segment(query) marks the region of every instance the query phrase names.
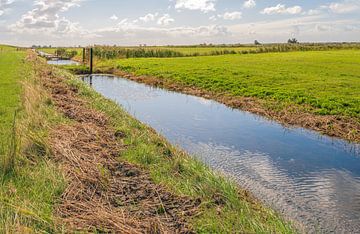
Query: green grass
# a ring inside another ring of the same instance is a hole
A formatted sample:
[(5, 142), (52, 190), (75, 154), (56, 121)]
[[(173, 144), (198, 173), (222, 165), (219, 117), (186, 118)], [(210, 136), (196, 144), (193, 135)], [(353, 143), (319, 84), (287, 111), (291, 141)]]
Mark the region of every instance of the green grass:
[[(0, 105), (1, 109), (0, 120), (1, 133), (0, 156), (0, 233), (54, 232), (56, 229), (53, 218), (54, 205), (65, 187), (65, 180), (56, 165), (49, 160), (50, 152), (47, 145), (47, 133), (49, 126), (62, 120), (53, 109), (38, 83), (30, 65), (24, 62), (26, 53), (17, 51), (10, 47), (1, 47), (5, 49), (0, 52)], [(14, 113), (17, 109), (16, 127), (13, 127)], [(12, 150), (14, 142), (7, 139), (14, 139), (16, 147)]]
[(20, 94), (21, 92), (21, 87), (19, 81), (22, 78), (18, 71), (19, 71), (22, 65), (21, 60), (24, 56), (24, 52), (17, 52), (14, 48), (6, 46), (0, 46), (0, 156), (1, 158), (0, 163), (1, 175), (9, 173), (12, 169), (16, 152), (15, 135), (14, 130), (15, 114), (20, 106), (21, 100)]
[[(77, 53), (77, 55), (72, 59), (80, 60), (78, 61), (82, 60), (83, 48), (75, 47), (69, 47), (64, 49), (67, 51), (76, 51)], [(55, 53), (58, 48), (54, 47), (50, 48), (42, 48), (36, 49), (45, 53), (51, 54), (55, 54)]]
[[(150, 46), (146, 47), (141, 47), (148, 50), (170, 50), (174, 51), (179, 52), (187, 56), (188, 55), (198, 54), (201, 55), (210, 55), (211, 52), (218, 51), (222, 51), (226, 50), (240, 52), (240, 51), (255, 50), (258, 48), (254, 46), (253, 47), (249, 46), (237, 47), (222, 47), (218, 46), (212, 47), (204, 47), (184, 46)], [(133, 49), (137, 49), (140, 47), (127, 47), (125, 48)]]
[(5, 46), (0, 46), (0, 117), (0, 129), (3, 129), (2, 133), (4, 133), (3, 131), (7, 129), (11, 124), (15, 110), (20, 106), (20, 98), (21, 88), (19, 82), (20, 78), (20, 74), (18, 72), (22, 65), (20, 61), (24, 56), (24, 52), (16, 52), (14, 48)]
[(360, 119), (360, 76), (359, 72), (360, 56), (360, 50), (338, 50), (334, 51), (318, 51), (237, 55), (173, 58), (160, 59), (156, 58), (117, 60), (102, 61), (97, 63), (97, 68), (102, 69), (113, 67), (139, 75), (150, 75), (169, 80), (187, 86), (192, 86), (213, 92), (238, 97), (255, 97), (265, 100), (276, 100), (285, 106), (295, 104), (301, 105), (313, 113), (323, 115), (337, 115), (348, 116)]
[[(51, 54), (55, 54), (55, 51), (58, 49), (54, 47), (55, 48), (43, 48), (37, 49), (40, 51)], [(78, 55), (81, 55), (82, 54), (82, 50), (84, 49), (81, 48), (65, 48), (65, 49), (70, 51), (71, 50), (77, 51)]]
[[(73, 86), (77, 87), (82, 97), (89, 101), (91, 107), (106, 113), (109, 117), (115, 129), (124, 133), (125, 137), (124, 142), (127, 146), (126, 150), (120, 155), (119, 160), (125, 160), (139, 165), (150, 172), (150, 174), (154, 181), (165, 186), (171, 191), (177, 194), (190, 196), (194, 198), (201, 198), (202, 202), (201, 208), (201, 213), (195, 218), (190, 221), (198, 233), (232, 233), (236, 232), (245, 233), (292, 233), (294, 232), (289, 223), (286, 222), (272, 210), (264, 206), (245, 195), (237, 186), (235, 182), (232, 182), (217, 174), (203, 164), (190, 157), (169, 144), (165, 139), (158, 135), (151, 129), (133, 118), (113, 102), (104, 98), (79, 80), (68, 74), (60, 71), (59, 75), (68, 77), (69, 83)], [(216, 197), (224, 203), (222, 205), (216, 204)]]

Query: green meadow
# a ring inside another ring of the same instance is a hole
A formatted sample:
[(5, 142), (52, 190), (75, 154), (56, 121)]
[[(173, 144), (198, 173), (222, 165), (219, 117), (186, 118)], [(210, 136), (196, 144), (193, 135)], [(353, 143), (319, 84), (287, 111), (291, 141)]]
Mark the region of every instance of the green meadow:
[[(209, 55), (213, 52), (215, 52), (219, 51), (219, 52), (227, 50), (230, 51), (234, 51), (237, 53), (242, 51), (255, 50), (258, 48), (254, 46), (229, 47), (213, 46), (215, 47), (204, 46), (200, 47), (190, 46), (149, 46), (147, 47), (141, 47), (147, 50), (169, 50), (182, 53), (182, 54), (186, 56), (190, 56), (195, 54), (200, 56), (205, 55)], [(139, 47), (127, 47), (125, 48), (132, 49), (139, 49)]]
[(264, 100), (275, 100), (285, 105), (298, 104), (308, 108), (312, 113), (320, 115), (340, 115), (360, 119), (360, 50), (335, 50), (333, 51), (318, 51), (250, 54), (194, 57), (170, 58), (135, 58), (123, 60), (103, 60), (96, 63), (100, 70), (111, 67), (138, 75), (148, 75), (170, 80), (182, 85), (200, 88), (204, 90), (236, 97), (254, 97)]

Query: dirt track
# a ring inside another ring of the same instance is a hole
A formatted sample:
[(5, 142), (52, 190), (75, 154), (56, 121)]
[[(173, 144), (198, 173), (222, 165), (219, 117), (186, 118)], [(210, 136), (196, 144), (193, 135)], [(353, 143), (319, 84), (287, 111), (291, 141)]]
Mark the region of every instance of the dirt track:
[(63, 169), (69, 184), (62, 197), (61, 204), (57, 207), (56, 214), (59, 224), (65, 224), (66, 230), (99, 231), (122, 233), (192, 233), (191, 226), (185, 221), (197, 213), (200, 201), (174, 195), (161, 186), (154, 184), (147, 172), (136, 166), (125, 162), (121, 162), (116, 158), (127, 148), (119, 143), (119, 138), (124, 137), (111, 128), (107, 116), (95, 110), (88, 108), (88, 103), (79, 97), (77, 89), (67, 85), (63, 78), (55, 76), (52, 69), (34, 56), (30, 56), (29, 60), (34, 64), (37, 74), (41, 79), (43, 85), (50, 94), (56, 109), (66, 117), (72, 120), (71, 124), (61, 125), (51, 130), (50, 139), (50, 144), (54, 159)]

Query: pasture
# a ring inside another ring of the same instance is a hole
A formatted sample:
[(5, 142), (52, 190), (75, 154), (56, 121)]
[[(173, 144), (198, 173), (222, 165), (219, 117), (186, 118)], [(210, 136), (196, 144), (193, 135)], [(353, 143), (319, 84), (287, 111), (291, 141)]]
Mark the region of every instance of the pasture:
[(144, 58), (121, 60), (106, 60), (98, 62), (97, 67), (113, 67), (137, 75), (147, 75), (173, 81), (186, 86), (192, 86), (215, 93), (230, 95), (236, 97), (253, 97), (265, 100), (276, 100), (285, 105), (290, 104), (302, 105), (316, 115), (341, 115), (360, 119), (360, 77), (359, 72), (360, 50), (340, 50), (338, 51), (317, 51), (282, 53), (273, 53), (238, 55), (210, 56), (198, 57), (174, 58), (161, 59), (157, 58)]

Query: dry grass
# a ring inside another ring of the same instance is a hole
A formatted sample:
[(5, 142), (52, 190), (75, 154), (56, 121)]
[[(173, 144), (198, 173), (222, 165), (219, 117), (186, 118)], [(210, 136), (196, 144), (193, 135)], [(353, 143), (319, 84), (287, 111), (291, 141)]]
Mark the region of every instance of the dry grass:
[(87, 108), (88, 104), (78, 97), (76, 89), (65, 84), (64, 80), (53, 75), (52, 68), (44, 67), (40, 61), (35, 57), (31, 58), (45, 87), (51, 94), (52, 101), (59, 112), (72, 121), (70, 124), (62, 124), (51, 130), (50, 137), (50, 145), (54, 159), (64, 171), (69, 184), (62, 196), (62, 200), (56, 211), (59, 224), (66, 224), (66, 228), (70, 230), (115, 232), (120, 233), (191, 233), (191, 226), (186, 222), (187, 218), (195, 214), (200, 201), (174, 195), (161, 186), (154, 184), (147, 173), (137, 166), (124, 162), (119, 162), (116, 158), (124, 148), (116, 132), (109, 126), (107, 117), (100, 112)]

